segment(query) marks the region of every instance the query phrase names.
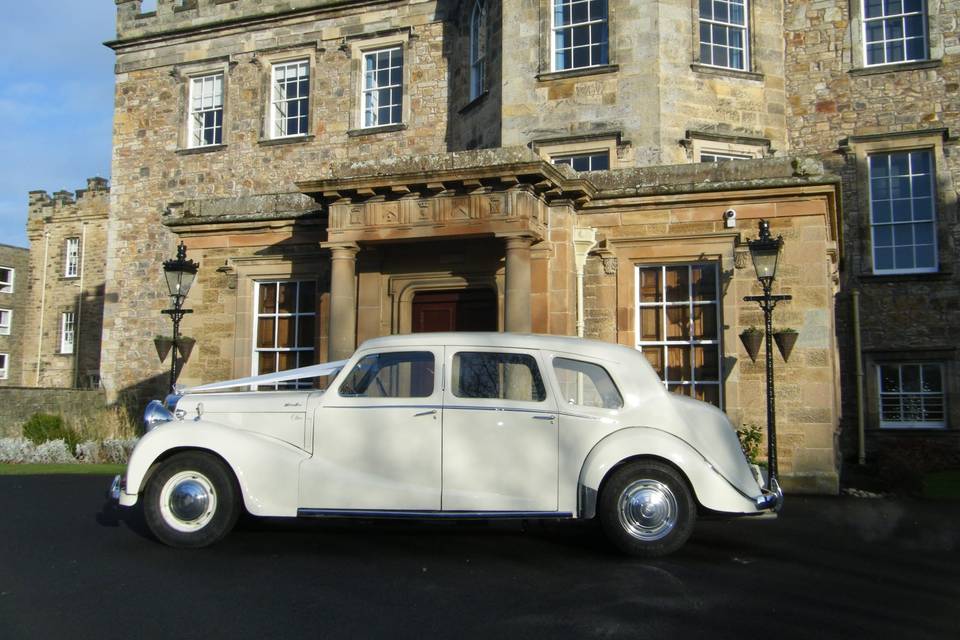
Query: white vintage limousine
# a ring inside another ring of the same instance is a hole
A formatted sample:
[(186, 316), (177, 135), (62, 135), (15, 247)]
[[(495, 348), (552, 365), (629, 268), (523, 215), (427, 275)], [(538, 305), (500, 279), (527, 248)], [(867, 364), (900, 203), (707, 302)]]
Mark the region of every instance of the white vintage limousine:
[[(727, 416), (709, 404), (668, 393), (640, 352), (618, 345), (566, 337), (493, 333), (439, 333), (390, 336), (367, 341), (346, 361), (197, 387), (162, 404), (153, 400), (146, 412), (147, 431), (133, 451), (124, 477), (117, 476), (110, 491), (123, 507), (142, 503), (147, 524), (160, 541), (179, 548), (207, 546), (229, 533), (242, 508), (254, 516), (396, 518), (598, 518), (611, 541), (624, 552), (644, 556), (662, 555), (678, 549), (689, 537), (699, 512), (747, 516), (778, 511), (784, 496), (777, 485), (765, 489), (758, 468), (749, 466)], [(326, 390), (263, 391), (264, 386), (317, 376), (330, 376)], [(222, 392), (240, 386), (262, 389), (256, 391)]]

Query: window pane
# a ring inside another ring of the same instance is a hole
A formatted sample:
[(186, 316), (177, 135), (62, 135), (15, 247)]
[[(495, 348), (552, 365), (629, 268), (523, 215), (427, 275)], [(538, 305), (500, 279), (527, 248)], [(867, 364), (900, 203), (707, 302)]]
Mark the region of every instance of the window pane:
[(661, 379), (664, 379), (663, 358), (663, 350), (659, 347), (645, 347), (642, 352), (654, 370)]
[(664, 340), (661, 327), (661, 310), (659, 307), (641, 308), (641, 339), (649, 341), (659, 341)]
[(693, 312), (693, 337), (697, 340), (713, 340), (717, 339), (717, 328), (716, 307), (713, 305), (699, 305), (694, 307)]
[(297, 282), (288, 282), (279, 284), (279, 313), (293, 313), (296, 311), (297, 289)]
[(684, 340), (690, 338), (690, 308), (686, 305), (678, 306), (667, 307), (666, 312), (666, 318), (667, 340)]
[(685, 347), (668, 347), (667, 352), (667, 380), (672, 382), (685, 381), (691, 380), (691, 361), (689, 348)]
[(295, 317), (279, 317), (277, 320), (278, 325), (277, 336), (277, 347), (282, 348), (293, 348), (297, 345), (294, 345)]
[(621, 395), (609, 374), (605, 369), (595, 364), (564, 358), (556, 358), (553, 363), (556, 375), (564, 394), (564, 401), (570, 404), (611, 409), (620, 408), (623, 404)]
[(362, 358), (355, 366), (340, 387), (339, 392), (341, 396), (387, 398), (410, 397), (428, 397), (433, 394), (435, 369), (433, 353), (427, 352), (400, 352), (369, 355)]
[(639, 270), (640, 278), (640, 292), (641, 302), (647, 303), (652, 302), (661, 302), (663, 298), (661, 288), (662, 281), (660, 268), (642, 268)]
[(666, 299), (670, 302), (689, 301), (689, 284), (688, 280), (689, 272), (688, 267), (683, 266), (681, 267), (668, 267), (665, 269), (666, 291)]
[(545, 390), (539, 370), (533, 357), (526, 354), (493, 353), (481, 352), (460, 352), (454, 355), (452, 376), (454, 395), (462, 398), (493, 399), (503, 399), (523, 401), (543, 401), (546, 396)]
[(259, 299), (260, 303), (259, 310), (260, 313), (273, 313), (276, 309), (276, 299), (277, 285), (272, 283), (270, 284), (264, 284), (260, 285), (259, 294)]

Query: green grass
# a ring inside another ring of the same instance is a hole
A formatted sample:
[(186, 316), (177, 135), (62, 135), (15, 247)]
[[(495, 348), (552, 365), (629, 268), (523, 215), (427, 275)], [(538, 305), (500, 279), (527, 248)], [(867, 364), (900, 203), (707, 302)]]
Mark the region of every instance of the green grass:
[(0, 475), (43, 475), (66, 474), (97, 475), (114, 475), (122, 473), (126, 465), (104, 464), (0, 464)]
[(960, 500), (960, 470), (950, 470), (932, 473), (925, 476), (923, 482), (923, 496), (927, 498)]

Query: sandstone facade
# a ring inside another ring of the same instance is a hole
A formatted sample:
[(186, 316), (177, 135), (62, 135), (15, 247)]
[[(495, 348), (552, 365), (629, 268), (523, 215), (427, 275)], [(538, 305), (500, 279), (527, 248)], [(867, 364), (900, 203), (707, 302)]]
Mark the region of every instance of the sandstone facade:
[[(112, 186), (107, 237), (101, 374), (109, 397), (162, 394), (167, 372), (154, 353), (152, 336), (170, 331), (161, 265), (181, 239), (201, 266), (182, 330), (198, 342), (180, 378), (185, 385), (345, 355), (367, 337), (425, 329), (437, 305), (469, 303), (475, 328), (596, 336), (664, 355), (675, 389), (716, 402), (738, 423), (763, 425), (763, 369), (747, 357), (737, 335), (760, 318), (756, 306), (741, 299), (757, 289), (744, 244), (764, 217), (787, 242), (778, 288), (795, 296), (777, 315), (802, 336), (788, 363), (778, 359), (782, 469), (789, 489), (831, 492), (837, 489), (835, 434), (839, 418), (834, 301), (839, 250), (837, 179), (788, 156), (782, 5), (762, 0), (751, 6), (751, 62), (741, 71), (707, 66), (699, 58), (697, 4), (609, 2), (609, 59), (589, 69), (553, 70), (549, 2), (488, 1), (483, 91), (474, 96), (468, 51), (475, 2), (431, 1), (388, 2), (160, 0), (156, 13), (141, 14), (139, 0), (118, 0), (117, 76)], [(384, 46), (403, 52), (401, 119), (384, 126), (363, 126), (365, 55)], [(660, 304), (672, 332), (657, 345), (643, 339), (641, 279), (657, 271), (672, 295), (681, 293), (670, 279), (700, 277), (701, 286), (682, 293), (689, 319)], [(293, 61), (308, 71), (305, 128), (277, 138), (274, 65)], [(191, 89), (201, 77), (221, 79), (223, 128), (197, 147)], [(550, 160), (600, 149), (612, 170), (577, 173)], [(759, 160), (721, 164), (689, 164), (709, 152), (732, 152)], [(723, 212), (732, 207), (739, 213), (734, 227), (725, 226)]]
[(16, 386), (21, 384), (22, 370), (23, 337), (27, 326), (27, 311), (29, 307), (28, 285), (29, 279), (29, 253), (27, 249), (4, 244), (0, 244), (0, 317), (0, 381), (0, 386)]
[[(831, 171), (843, 177), (843, 265), (837, 315), (842, 364), (844, 453), (849, 462), (858, 462), (861, 442), (858, 436), (858, 413), (862, 415), (866, 463), (899, 458), (915, 470), (960, 463), (960, 362), (956, 336), (960, 330), (960, 236), (957, 205), (960, 163), (955, 142), (960, 125), (960, 33), (957, 20), (960, 4), (953, 0), (925, 3), (927, 54), (919, 60), (876, 66), (866, 64), (862, 32), (863, 18), (858, 4), (800, 0), (789, 2), (786, 16), (788, 121), (791, 148), (820, 157)], [(924, 149), (932, 156), (934, 168), (936, 264), (927, 273), (879, 273), (874, 261), (868, 159), (871, 155)], [(924, 362), (943, 371), (942, 392), (946, 405), (942, 420), (898, 427), (896, 423), (881, 425), (880, 367)], [(859, 306), (860, 353), (856, 349), (854, 306)], [(857, 358), (862, 361), (862, 401), (858, 403)]]
[(73, 388), (99, 386), (100, 358), (105, 280), (105, 262), (110, 193), (106, 179), (92, 178), (87, 181), (87, 187), (74, 192), (62, 191), (49, 195), (43, 191), (30, 192), (27, 231), (30, 244), (30, 275), (24, 284), (29, 284), (29, 304), (25, 314), (27, 323), (23, 336), (22, 369), (24, 386)]

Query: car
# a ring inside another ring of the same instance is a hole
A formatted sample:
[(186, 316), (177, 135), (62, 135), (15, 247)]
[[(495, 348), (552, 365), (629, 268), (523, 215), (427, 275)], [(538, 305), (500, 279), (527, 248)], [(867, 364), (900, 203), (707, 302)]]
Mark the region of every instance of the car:
[[(775, 482), (766, 489), (758, 467), (749, 465), (728, 417), (712, 405), (668, 392), (641, 352), (624, 346), (572, 337), (499, 333), (423, 333), (376, 338), (364, 342), (348, 360), (201, 386), (150, 404), (145, 413), (146, 432), (131, 454), (125, 476), (116, 478), (110, 492), (125, 508), (140, 504), (149, 528), (159, 541), (175, 547), (204, 547), (228, 534), (243, 510), (254, 516), (449, 519), (597, 519), (613, 544), (627, 554), (650, 557), (672, 553), (686, 542), (700, 513), (751, 516), (776, 513), (784, 498)], [(323, 390), (309, 379), (321, 377), (329, 382)], [(251, 391), (224, 391), (249, 386)]]

